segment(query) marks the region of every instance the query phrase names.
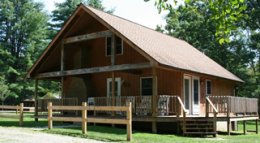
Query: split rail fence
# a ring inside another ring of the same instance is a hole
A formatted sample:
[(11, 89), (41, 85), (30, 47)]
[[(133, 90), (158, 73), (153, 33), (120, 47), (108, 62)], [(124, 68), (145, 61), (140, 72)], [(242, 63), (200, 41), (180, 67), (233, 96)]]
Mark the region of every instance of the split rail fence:
[[(48, 104), (48, 128), (51, 129), (53, 128), (53, 121), (75, 122), (81, 122), (82, 124), (82, 133), (85, 134), (87, 133), (87, 123), (95, 123), (114, 124), (125, 124), (127, 127), (127, 140), (130, 141), (132, 140), (132, 107), (131, 102), (126, 106), (88, 106), (86, 102), (82, 102), (82, 106), (53, 106), (51, 101)], [(126, 118), (105, 118), (89, 117), (88, 119), (87, 115), (88, 111), (95, 111), (93, 112), (100, 111), (109, 111), (116, 112), (121, 111), (126, 112)], [(66, 111), (81, 111), (82, 113), (82, 117), (53, 117), (53, 110)]]
[[(1, 105), (0, 108), (1, 112), (0, 113), (0, 118), (9, 118), (18, 119), (19, 121), (19, 125), (22, 126), (23, 124), (23, 120), (24, 104), (22, 103), (20, 103), (20, 105), (15, 106)], [(11, 111), (14, 110), (16, 111), (16, 115), (7, 113), (10, 111)]]

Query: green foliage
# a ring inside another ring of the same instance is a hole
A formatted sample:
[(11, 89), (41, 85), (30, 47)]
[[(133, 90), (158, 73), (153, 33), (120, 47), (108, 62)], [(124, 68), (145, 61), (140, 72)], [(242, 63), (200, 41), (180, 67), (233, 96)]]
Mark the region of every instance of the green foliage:
[(0, 67), (0, 74), (4, 76), (9, 86), (10, 94), (12, 98), (9, 102), (14, 102), (14, 98), (20, 97), (19, 101), (27, 96), (31, 96), (34, 92), (27, 86), (33, 86), (30, 81), (25, 81), (25, 75), (27, 71), (32, 65), (34, 61), (38, 58), (40, 54), (47, 44), (45, 39), (47, 38), (47, 26), (48, 16), (42, 12), (42, 4), (33, 2), (33, 0), (21, 0), (17, 1), (9, 0), (2, 0), (0, 4)]
[[(255, 21), (260, 21), (259, 19), (253, 20), (251, 19), (254, 18), (259, 17), (260, 13), (259, 12), (260, 6), (255, 3), (248, 3), (248, 8), (245, 13), (253, 16), (246, 19), (242, 18), (237, 21), (238, 22), (232, 21), (239, 26), (237, 29), (233, 29), (229, 36), (228, 35), (229, 42), (225, 41), (220, 44), (219, 40), (219, 36), (216, 35), (216, 31), (219, 31), (219, 25), (214, 21), (217, 19), (212, 19), (212, 14), (210, 3), (203, 0), (189, 0), (189, 2), (174, 9), (171, 9), (166, 17), (166, 22), (167, 24), (163, 27), (157, 27), (157, 30), (176, 37), (185, 40), (217, 62), (224, 67), (232, 72), (239, 77), (245, 81), (245, 83), (238, 87), (239, 92), (237, 93), (241, 96), (249, 96), (258, 97), (260, 89), (259, 88), (260, 83), (259, 80), (259, 70), (260, 52), (259, 47), (260, 35), (259, 28), (260, 26), (256, 27), (255, 25)], [(250, 5), (254, 7), (249, 9)], [(254, 29), (253, 31), (249, 29)]]
[(9, 95), (10, 97), (10, 91), (8, 85), (5, 80), (4, 77), (0, 77), (0, 99), (2, 103), (3, 106), (4, 102)]
[[(184, 5), (187, 6), (195, 2), (202, 4), (200, 5), (207, 4), (208, 7), (207, 12), (210, 19), (212, 23), (214, 23), (216, 27), (215, 30), (215, 36), (218, 40), (219, 44), (221, 45), (225, 43), (229, 43), (230, 41), (230, 35), (231, 37), (233, 31), (238, 29), (239, 28), (239, 24), (238, 24), (242, 19), (246, 19), (249, 16), (244, 12), (247, 8), (246, 2), (243, 0), (202, 0), (198, 1), (194, 0), (184, 0)], [(155, 5), (156, 5), (159, 12), (163, 11), (161, 10), (166, 10), (170, 11), (174, 9), (174, 6), (182, 5), (176, 0), (155, 0)], [(143, 0), (146, 1), (151, 1), (149, 0)]]

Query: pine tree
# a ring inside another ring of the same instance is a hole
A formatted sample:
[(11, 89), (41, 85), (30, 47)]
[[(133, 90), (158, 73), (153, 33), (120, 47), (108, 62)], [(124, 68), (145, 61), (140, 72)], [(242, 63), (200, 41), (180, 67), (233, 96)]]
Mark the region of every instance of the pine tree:
[(27, 71), (38, 57), (47, 44), (45, 39), (47, 38), (47, 26), (48, 16), (42, 12), (43, 5), (39, 3), (36, 3), (32, 0), (1, 0), (0, 7), (0, 67), (1, 65), (0, 71), (1, 75), (4, 75), (6, 81), (9, 85), (10, 93), (13, 97), (19, 97), (23, 98), (23, 96), (32, 95), (32, 89), (29, 85), (33, 86), (29, 82), (25, 82), (24, 78)]

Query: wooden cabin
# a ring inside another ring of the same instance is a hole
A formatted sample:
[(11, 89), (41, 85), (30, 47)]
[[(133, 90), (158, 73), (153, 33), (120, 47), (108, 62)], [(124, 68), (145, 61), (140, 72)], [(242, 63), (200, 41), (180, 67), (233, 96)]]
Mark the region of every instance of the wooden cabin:
[[(239, 120), (257, 120), (257, 99), (251, 99), (235, 97), (235, 87), (243, 82), (242, 80), (215, 62), (185, 41), (160, 33), (154, 30), (127, 20), (98, 10), (81, 4), (67, 21), (39, 58), (28, 72), (27, 78), (35, 79), (36, 83), (36, 98), (38, 80), (56, 80), (61, 82), (62, 88), (62, 99), (77, 99), (76, 103), (87, 102), (91, 105), (100, 106), (116, 106), (125, 105), (127, 101), (132, 102), (133, 108), (133, 122), (148, 122), (152, 123), (152, 128), (155, 133), (160, 122), (178, 122), (182, 121), (186, 126), (182, 128), (183, 132), (188, 133), (188, 122), (190, 118), (197, 124), (207, 121), (212, 121), (212, 127), (216, 122), (213, 118), (213, 113), (218, 113), (218, 121), (222, 120), (227, 121), (228, 130), (230, 130), (230, 123), (233, 121), (231, 117), (239, 117)], [(209, 129), (204, 132), (216, 134), (216, 130), (209, 131)], [(70, 105), (70, 100), (66, 101)]]

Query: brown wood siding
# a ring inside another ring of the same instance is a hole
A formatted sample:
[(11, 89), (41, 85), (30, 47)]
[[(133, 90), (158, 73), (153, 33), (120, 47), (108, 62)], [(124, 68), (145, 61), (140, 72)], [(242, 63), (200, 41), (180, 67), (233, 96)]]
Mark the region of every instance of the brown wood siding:
[[(76, 97), (79, 99), (79, 103), (87, 100), (87, 97), (106, 97), (107, 95), (107, 79), (111, 77), (111, 73), (96, 73), (98, 74), (93, 74), (83, 77), (85, 76), (73, 77), (69, 77), (65, 78), (64, 83), (64, 97)], [(115, 77), (121, 79), (121, 96), (139, 96), (140, 94), (140, 78), (143, 77), (151, 76), (151, 69), (142, 69), (144, 70), (139, 70), (134, 72), (128, 73), (130, 72), (115, 72)]]
[(181, 96), (182, 91), (181, 93), (182, 87), (181, 89), (182, 78), (182, 74), (180, 72), (170, 71), (162, 69), (158, 69), (157, 71), (158, 87), (158, 94), (161, 95), (176, 95)]
[[(65, 55), (64, 59), (65, 63), (65, 70), (77, 69), (82, 68), (92, 67), (105, 66), (111, 65), (111, 57), (106, 55), (106, 38), (97, 38), (99, 39), (88, 40), (86, 41), (67, 44), (63, 47), (65, 47), (64, 53)], [(75, 25), (65, 31), (65, 37), (69, 37), (79, 35), (107, 30), (109, 29), (100, 23), (88, 14), (83, 14), (81, 18), (73, 24)], [(125, 42), (123, 42), (123, 54), (119, 55), (116, 55), (116, 64), (123, 64), (140, 63), (149, 62), (145, 57), (140, 54)], [(37, 71), (37, 73), (55, 71), (59, 70), (60, 66), (60, 41), (54, 49), (56, 49), (54, 54), (50, 54), (45, 60), (46, 62), (43, 63)]]

